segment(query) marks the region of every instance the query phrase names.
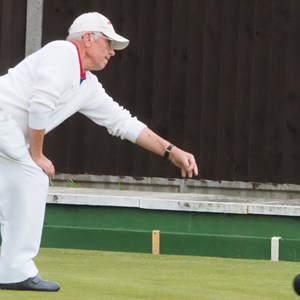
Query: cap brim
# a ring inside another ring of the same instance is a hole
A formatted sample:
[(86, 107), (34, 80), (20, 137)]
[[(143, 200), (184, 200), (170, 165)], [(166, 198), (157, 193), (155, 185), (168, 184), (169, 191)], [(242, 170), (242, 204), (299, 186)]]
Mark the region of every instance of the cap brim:
[(115, 33), (108, 31), (102, 31), (105, 35), (113, 41), (112, 44), (112, 48), (116, 50), (122, 50), (126, 48), (129, 44), (129, 40), (116, 33)]

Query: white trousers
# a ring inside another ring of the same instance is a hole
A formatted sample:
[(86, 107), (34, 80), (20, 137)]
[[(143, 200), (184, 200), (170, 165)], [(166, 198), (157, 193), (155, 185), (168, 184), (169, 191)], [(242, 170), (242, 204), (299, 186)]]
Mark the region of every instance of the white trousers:
[(18, 125), (9, 115), (0, 109), (0, 214), (1, 236), (2, 240), (0, 262), (0, 283), (10, 283), (23, 281), (30, 277), (36, 276), (38, 271), (33, 261), (39, 250), (44, 219), (45, 207), (49, 181), (47, 176), (33, 161), (26, 145), (23, 133)]

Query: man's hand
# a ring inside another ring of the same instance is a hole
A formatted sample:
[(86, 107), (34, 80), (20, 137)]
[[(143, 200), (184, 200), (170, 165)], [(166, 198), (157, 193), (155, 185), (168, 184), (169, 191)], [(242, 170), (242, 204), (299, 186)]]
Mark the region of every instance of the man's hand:
[(181, 173), (182, 177), (186, 177), (187, 176), (190, 178), (192, 178), (194, 174), (194, 176), (198, 176), (198, 167), (196, 163), (195, 159), (193, 155), (178, 148), (174, 146), (170, 152), (169, 157), (169, 159), (173, 164), (181, 169)]
[(41, 157), (34, 157), (32, 156), (33, 161), (47, 174), (50, 179), (54, 178), (55, 173), (55, 169), (54, 166), (50, 160), (43, 155), (39, 156)]
[(45, 130), (38, 130), (30, 128), (29, 129), (29, 136), (30, 150), (31, 156), (34, 162), (47, 174), (49, 178), (53, 178), (55, 174), (55, 169), (51, 161), (43, 155), (43, 144), (45, 132)]

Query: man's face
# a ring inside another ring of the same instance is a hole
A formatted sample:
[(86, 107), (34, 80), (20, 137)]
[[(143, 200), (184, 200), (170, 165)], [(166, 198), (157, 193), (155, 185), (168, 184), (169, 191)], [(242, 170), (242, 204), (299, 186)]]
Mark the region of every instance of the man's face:
[(115, 51), (114, 50), (110, 45), (111, 41), (100, 33), (88, 33), (91, 44), (87, 52), (88, 58), (89, 56), (89, 64), (88, 68), (89, 70), (94, 71), (103, 70), (106, 66), (110, 58), (115, 55)]

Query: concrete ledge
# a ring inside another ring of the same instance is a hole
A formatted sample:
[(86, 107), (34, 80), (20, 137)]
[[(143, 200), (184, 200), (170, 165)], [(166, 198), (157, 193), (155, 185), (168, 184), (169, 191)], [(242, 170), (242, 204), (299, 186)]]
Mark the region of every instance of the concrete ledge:
[(223, 181), (200, 180), (194, 179), (162, 178), (154, 177), (150, 178), (146, 177), (141, 177), (137, 178), (126, 176), (92, 175), (86, 174), (75, 175), (68, 174), (58, 174), (53, 181), (54, 185), (59, 187), (72, 187), (93, 188), (106, 190), (133, 191), (152, 192), (173, 193), (203, 194), (233, 196), (248, 198), (266, 198), (276, 200), (285, 200), (300, 199), (300, 185), (290, 184), (259, 183), (253, 182)]
[(97, 193), (91, 194), (87, 194), (87, 189), (79, 189), (77, 190), (73, 189), (69, 191), (66, 189), (55, 189), (55, 192), (51, 187), (48, 196), (47, 203), (54, 204), (80, 205), (99, 206), (105, 206), (128, 207), (139, 207), (140, 202), (138, 197), (128, 197), (120, 195), (119, 196), (115, 196), (107, 194), (102, 195)]
[(129, 207), (142, 209), (163, 210), (168, 210), (194, 212), (225, 213), (226, 214), (251, 214), (266, 215), (289, 216), (300, 216), (300, 199), (286, 200), (277, 200), (265, 198), (243, 197), (205, 194), (179, 193), (169, 193), (130, 191), (119, 191), (99, 189), (83, 188), (50, 187), (47, 203), (52, 204), (81, 205), (104, 206)]

